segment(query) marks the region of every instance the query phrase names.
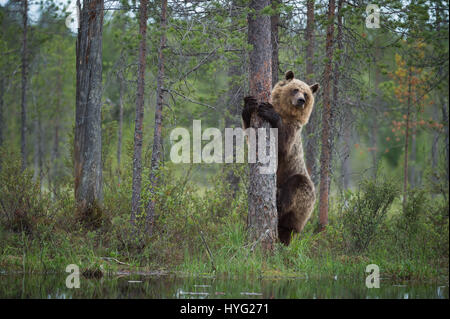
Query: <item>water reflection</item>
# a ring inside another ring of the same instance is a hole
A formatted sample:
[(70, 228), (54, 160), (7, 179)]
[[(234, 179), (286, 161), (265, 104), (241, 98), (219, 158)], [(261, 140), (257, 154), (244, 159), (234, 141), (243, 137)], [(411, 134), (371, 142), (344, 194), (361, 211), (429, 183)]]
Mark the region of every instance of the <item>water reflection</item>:
[(51, 299), (86, 298), (171, 298), (188, 299), (211, 298), (305, 298), (322, 299), (326, 298), (365, 299), (377, 299), (382, 298), (397, 299), (434, 298), (449, 299), (448, 285), (411, 282), (407, 283), (395, 283), (387, 281), (381, 281), (379, 289), (366, 289), (364, 277), (359, 280), (351, 280), (340, 278), (336, 281), (334, 278), (313, 280), (297, 279), (288, 279), (224, 278), (180, 277), (168, 275), (164, 276), (106, 276), (100, 279), (87, 279), (80, 277), (80, 289), (68, 289), (65, 285), (66, 275), (22, 275), (0, 274), (0, 298), (47, 298)]

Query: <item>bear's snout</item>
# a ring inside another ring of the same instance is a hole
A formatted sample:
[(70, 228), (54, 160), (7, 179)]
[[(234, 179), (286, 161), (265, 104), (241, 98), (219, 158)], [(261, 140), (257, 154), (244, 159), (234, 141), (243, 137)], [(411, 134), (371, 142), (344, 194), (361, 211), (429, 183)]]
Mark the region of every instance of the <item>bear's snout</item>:
[(296, 104), (297, 107), (302, 107), (302, 109), (305, 103), (306, 102), (304, 98), (301, 97), (297, 99)]

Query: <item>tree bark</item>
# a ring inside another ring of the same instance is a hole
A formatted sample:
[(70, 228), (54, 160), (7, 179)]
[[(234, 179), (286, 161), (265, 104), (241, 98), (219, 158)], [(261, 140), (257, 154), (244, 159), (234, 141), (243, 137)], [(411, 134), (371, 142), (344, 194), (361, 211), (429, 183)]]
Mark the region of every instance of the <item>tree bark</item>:
[(141, 200), (142, 166), (143, 123), (144, 113), (145, 76), (146, 60), (146, 45), (147, 23), (147, 14), (148, 0), (141, 0), (140, 4), (139, 15), (140, 22), (139, 26), (140, 42), (139, 51), (138, 72), (137, 85), (136, 108), (134, 142), (133, 167), (132, 188), (132, 208), (130, 220), (131, 224), (135, 225), (137, 216), (140, 212)]
[(404, 167), (404, 174), (403, 197), (403, 211), (406, 207), (408, 190), (408, 168), (409, 134), (409, 128), (411, 108), (411, 95), (412, 91), (411, 84), (411, 67), (409, 67), (408, 74), (408, 91), (407, 106), (406, 123), (405, 134)]
[(332, 137), (332, 133), (330, 130), (330, 125), (332, 113), (331, 98), (332, 69), (333, 57), (334, 15), (335, 17), (335, 0), (330, 0), (328, 7), (328, 23), (326, 41), (326, 57), (327, 59), (324, 72), (323, 106), (322, 121), (322, 144), (320, 162), (321, 167), (320, 174), (320, 185), (319, 208), (319, 230), (324, 230), (328, 222), (329, 193), (330, 177), (331, 142)]
[[(243, 76), (243, 69), (245, 61), (243, 54), (241, 52), (237, 52), (235, 58), (229, 60), (227, 75), (228, 79), (227, 103), (226, 107), (228, 111), (225, 117), (225, 128), (237, 127), (241, 125), (240, 115), (244, 96), (244, 89), (241, 80)], [(230, 197), (234, 197), (239, 187), (240, 176), (236, 175), (234, 171), (231, 168), (226, 174), (226, 179), (230, 187)], [(240, 13), (239, 9), (240, 1), (238, 0), (233, 0), (231, 3), (230, 16), (233, 26), (238, 25), (239, 21), (236, 19)], [(235, 144), (233, 144), (233, 164), (236, 160), (235, 151)], [(234, 31), (230, 28), (230, 32)]]
[[(309, 124), (305, 129), (306, 134), (305, 138), (306, 142), (305, 156), (307, 169), (316, 187), (318, 181), (316, 163), (319, 126), (320, 126), (318, 112), (317, 108), (310, 114)], [(306, 72), (306, 79), (307, 83), (314, 83), (314, 26), (315, 15), (314, 12), (314, 0), (307, 0), (307, 22), (305, 35), (306, 45), (306, 64), (305, 68)]]
[(123, 126), (123, 103), (124, 85), (124, 81), (123, 72), (121, 69), (118, 74), (119, 90), (119, 117), (118, 134), (117, 155), (117, 163), (118, 183), (120, 187), (121, 179), (121, 156), (122, 148)]
[(3, 114), (4, 102), (5, 82), (3, 75), (2, 74), (0, 81), (0, 148), (3, 144), (4, 137), (3, 136), (4, 128), (4, 123)]
[(23, 25), (22, 53), (22, 76), (21, 83), (22, 87), (21, 92), (21, 149), (22, 169), (25, 169), (27, 164), (26, 161), (27, 157), (26, 150), (26, 135), (27, 129), (26, 125), (27, 115), (27, 100), (28, 66), (27, 56), (28, 52), (27, 47), (27, 36), (28, 14), (28, 0), (24, 0), (23, 3), (22, 15)]
[(161, 9), (161, 20), (160, 25), (162, 33), (161, 32), (160, 43), (158, 53), (158, 65), (156, 106), (155, 111), (155, 118), (154, 133), (152, 154), (150, 176), (150, 188), (151, 198), (147, 204), (146, 219), (146, 232), (151, 235), (153, 231), (154, 220), (156, 199), (155, 196), (155, 191), (158, 183), (158, 179), (157, 175), (160, 164), (162, 158), (161, 154), (162, 148), (162, 114), (164, 99), (164, 49), (166, 45), (166, 30), (167, 0), (162, 0)]
[(444, 124), (444, 129), (445, 135), (444, 133), (445, 139), (445, 146), (444, 144), (445, 150), (445, 160), (446, 164), (445, 166), (447, 178), (446, 177), (447, 184), (447, 188), (450, 179), (449, 168), (450, 163), (449, 160), (449, 115), (448, 106), (449, 106), (448, 102), (449, 101), (445, 102), (445, 99), (442, 98), (441, 108), (442, 116), (442, 121)]
[(75, 200), (78, 206), (78, 211), (86, 221), (92, 216), (93, 208), (102, 203), (102, 163), (101, 159), (102, 151), (101, 127), (102, 85), (102, 33), (104, 0), (83, 0), (82, 8), (79, 0), (77, 4), (80, 9), (80, 21), (76, 49), (77, 72), (76, 93), (76, 110), (74, 152)]
[[(276, 174), (260, 174), (259, 169), (262, 165), (258, 163), (250, 163), (250, 179), (248, 195), (249, 206), (248, 219), (249, 239), (252, 241), (259, 241), (264, 251), (272, 250), (278, 237), (277, 231), (276, 186)], [(272, 85), (272, 59), (271, 28), (270, 17), (259, 15), (259, 11), (271, 4), (269, 0), (260, 1), (252, 0), (249, 6), (255, 12), (248, 15), (248, 41), (253, 47), (250, 53), (250, 72), (249, 76), (250, 80), (250, 94), (256, 98), (258, 102), (269, 101)], [(250, 126), (254, 128), (265, 128), (267, 132), (270, 127), (269, 123), (263, 121), (254, 113), (251, 119)], [(262, 152), (268, 152), (270, 144), (269, 138), (269, 134), (266, 134), (266, 149)]]
[(279, 67), (279, 46), (278, 27), (280, 16), (278, 12), (278, 6), (280, 0), (272, 0), (271, 3), (273, 9), (277, 10), (277, 13), (271, 16), (271, 32), (272, 54), (272, 86), (276, 85), (278, 81)]

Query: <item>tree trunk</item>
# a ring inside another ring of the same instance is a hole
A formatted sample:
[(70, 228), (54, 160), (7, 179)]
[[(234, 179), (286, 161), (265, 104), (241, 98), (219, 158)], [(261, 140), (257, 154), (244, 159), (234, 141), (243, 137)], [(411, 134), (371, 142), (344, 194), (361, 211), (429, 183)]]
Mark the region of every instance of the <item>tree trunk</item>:
[(333, 57), (334, 15), (335, 17), (335, 0), (330, 0), (328, 7), (328, 23), (326, 41), (326, 55), (327, 59), (324, 72), (323, 106), (322, 121), (322, 145), (320, 161), (321, 168), (320, 173), (320, 185), (319, 208), (319, 230), (324, 230), (328, 222), (329, 193), (331, 148), (332, 133), (330, 130), (330, 125), (332, 113), (331, 98), (332, 69)]
[[(262, 165), (258, 163), (250, 163), (250, 172), (248, 197), (249, 205), (248, 219), (249, 239), (252, 241), (259, 241), (262, 247), (265, 251), (272, 250), (278, 237), (277, 230), (278, 225), (276, 203), (276, 174), (260, 174), (259, 169)], [(248, 42), (254, 47), (250, 53), (250, 71), (249, 75), (250, 81), (250, 94), (256, 98), (258, 102), (269, 101), (272, 85), (272, 59), (271, 28), (270, 17), (258, 15), (260, 10), (270, 5), (270, 0), (261, 1), (253, 0), (250, 3), (250, 9), (254, 10), (254, 14), (250, 14), (248, 18)], [(254, 128), (266, 128), (266, 132), (270, 127), (269, 123), (263, 121), (254, 113), (251, 119), (250, 126)], [(266, 134), (266, 149), (262, 151), (268, 152), (270, 144), (269, 134)]]
[[(416, 164), (416, 160), (417, 156), (416, 151), (417, 147), (416, 138), (417, 133), (415, 124), (413, 124), (411, 135), (411, 142), (410, 163), (410, 171), (409, 182), (412, 189), (415, 187), (417, 179), (417, 173), (415, 168)], [(415, 123), (417, 118), (414, 113), (413, 116), (413, 123)]]
[(26, 152), (26, 133), (27, 129), (26, 125), (27, 109), (27, 84), (28, 78), (27, 70), (28, 72), (27, 49), (27, 36), (28, 14), (28, 0), (24, 0), (23, 3), (22, 20), (23, 18), (23, 31), (22, 54), (22, 76), (21, 105), (21, 149), (22, 169), (25, 169), (27, 164), (26, 161), (27, 157)]
[(346, 121), (344, 128), (344, 144), (343, 159), (341, 169), (342, 181), (342, 185), (344, 189), (348, 189), (350, 186), (350, 178), (351, 156), (350, 158), (351, 152), (350, 146), (351, 144), (351, 126), (347, 118), (343, 120)]
[(119, 89), (119, 116), (118, 135), (117, 156), (117, 166), (118, 180), (118, 184), (120, 187), (121, 179), (121, 157), (122, 147), (123, 125), (123, 105), (124, 83), (124, 79), (122, 70), (120, 70), (118, 75)]
[(79, 0), (77, 4), (80, 9), (80, 20), (76, 50), (77, 71), (76, 94), (76, 112), (74, 150), (75, 197), (80, 217), (86, 221), (91, 221), (92, 215), (96, 206), (100, 205), (102, 201), (102, 164), (101, 157), (102, 153), (101, 124), (102, 88), (102, 33), (104, 0), (83, 0), (82, 8)]
[(334, 111), (343, 106), (339, 105), (340, 96), (339, 91), (340, 69), (340, 65), (342, 60), (340, 55), (342, 51), (343, 46), (342, 41), (342, 11), (341, 13), (342, 5), (342, 0), (338, 0), (337, 9), (337, 30), (336, 41), (337, 47), (340, 52), (338, 56), (334, 62), (333, 81), (333, 96), (331, 105), (331, 109), (329, 123), (330, 133), (331, 135), (329, 140), (330, 142), (330, 155), (329, 162), (330, 172), (330, 176), (328, 180), (328, 189), (330, 189), (331, 181), (331, 169), (333, 161), (334, 143), (334, 135), (331, 133), (335, 131), (335, 116)]
[(164, 100), (164, 49), (166, 45), (166, 32), (167, 0), (162, 0), (161, 15), (161, 20), (160, 24), (161, 30), (160, 44), (158, 52), (158, 65), (156, 106), (155, 111), (155, 120), (153, 144), (150, 177), (150, 188), (151, 198), (148, 203), (146, 214), (146, 229), (147, 233), (152, 234), (154, 222), (155, 205), (156, 203), (155, 192), (158, 182), (157, 175), (161, 160), (162, 140), (162, 112)]
[[(309, 125), (306, 125), (305, 132), (306, 145), (305, 156), (307, 169), (316, 187), (318, 182), (316, 164), (319, 128), (320, 127), (318, 112), (318, 108), (315, 108), (311, 114), (309, 120)], [(305, 37), (306, 43), (306, 80), (308, 84), (314, 83), (314, 39), (315, 41), (314, 32), (314, 21), (315, 17), (314, 10), (314, 0), (307, 0), (307, 21)]]
[[(432, 173), (432, 177), (433, 189), (435, 189), (435, 187), (439, 181), (438, 177), (439, 175), (438, 171), (439, 167), (438, 165), (439, 163), (439, 150), (438, 152), (440, 134), (438, 129), (433, 130), (431, 145), (431, 155)], [(439, 121), (438, 111), (438, 104), (434, 102), (433, 109), (433, 119), (434, 123)], [(435, 196), (435, 191), (433, 191), (432, 193), (433, 199)]]
[(142, 163), (143, 126), (144, 110), (145, 69), (146, 67), (146, 45), (147, 23), (147, 12), (148, 0), (141, 0), (139, 14), (140, 22), (139, 26), (140, 40), (137, 85), (136, 110), (134, 140), (133, 168), (132, 189), (132, 208), (130, 222), (135, 225), (137, 216), (140, 212), (141, 200)]
[[(228, 84), (227, 103), (226, 107), (228, 111), (225, 120), (225, 128), (237, 127), (241, 125), (240, 114), (242, 107), (242, 103), (244, 95), (244, 89), (240, 82), (243, 75), (243, 66), (244, 60), (243, 54), (239, 52), (236, 58), (229, 61), (228, 72)], [(234, 197), (239, 187), (240, 176), (236, 175), (234, 171), (231, 169), (227, 171), (226, 179), (229, 184), (231, 189), (230, 196)], [(233, 25), (237, 24), (238, 22), (236, 18), (240, 13), (238, 5), (241, 2), (237, 0), (233, 0), (230, 17)], [(235, 161), (235, 144), (233, 144), (233, 164)]]
[(272, 55), (272, 86), (276, 85), (278, 81), (279, 67), (279, 53), (278, 55), (279, 48), (278, 27), (280, 16), (278, 9), (279, 0), (272, 0), (271, 3), (273, 9), (277, 10), (277, 13), (271, 16), (271, 33)]
[(445, 146), (444, 144), (445, 150), (445, 158), (446, 166), (445, 164), (447, 178), (446, 179), (447, 183), (447, 187), (448, 187), (448, 183), (450, 179), (449, 168), (450, 163), (449, 162), (449, 123), (448, 100), (446, 103), (444, 98), (441, 104), (442, 104), (441, 108), (442, 116), (442, 121), (444, 124), (444, 129), (445, 135), (444, 133), (445, 139)]
[(1, 75), (0, 82), (0, 148), (3, 144), (4, 137), (3, 136), (4, 128), (4, 123), (3, 114), (4, 102), (5, 82), (3, 75)]
[(408, 183), (408, 163), (409, 131), (410, 116), (411, 108), (411, 94), (412, 90), (411, 85), (411, 67), (409, 67), (408, 76), (408, 90), (407, 109), (405, 135), (405, 139), (404, 162), (404, 175), (403, 198), (403, 210), (405, 209), (407, 201)]

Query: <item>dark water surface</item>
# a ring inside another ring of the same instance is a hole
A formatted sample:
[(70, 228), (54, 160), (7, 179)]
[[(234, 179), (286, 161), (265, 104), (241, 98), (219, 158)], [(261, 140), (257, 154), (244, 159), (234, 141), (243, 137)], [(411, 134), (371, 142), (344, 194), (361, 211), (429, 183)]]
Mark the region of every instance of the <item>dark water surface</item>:
[(365, 285), (365, 278), (357, 279), (267, 279), (245, 278), (222, 278), (182, 277), (169, 275), (161, 276), (140, 276), (136, 275), (116, 276), (106, 276), (100, 279), (87, 279), (80, 276), (80, 288), (70, 289), (66, 287), (66, 275), (42, 275), (0, 274), (0, 298), (175, 298), (185, 299), (194, 298), (334, 298), (356, 299), (377, 298), (403, 299), (408, 298), (428, 298), (449, 299), (448, 283), (429, 283), (407, 282), (398, 283), (382, 280), (379, 288), (368, 289)]

